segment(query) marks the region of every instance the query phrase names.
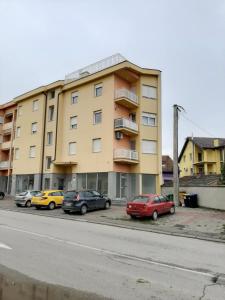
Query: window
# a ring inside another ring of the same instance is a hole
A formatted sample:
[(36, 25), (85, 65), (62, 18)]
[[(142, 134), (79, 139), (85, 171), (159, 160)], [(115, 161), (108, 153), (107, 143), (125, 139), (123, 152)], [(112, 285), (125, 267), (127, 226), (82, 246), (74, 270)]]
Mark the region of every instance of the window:
[(18, 106), (17, 113), (18, 116), (21, 116), (22, 114), (22, 106)]
[(37, 111), (38, 109), (38, 100), (34, 100), (33, 103), (33, 111)]
[(199, 162), (203, 160), (202, 157), (202, 153), (198, 153), (198, 160)]
[(187, 161), (186, 160), (186, 155), (184, 155), (183, 158), (183, 162)]
[(19, 148), (15, 148), (15, 159), (19, 159)]
[(142, 153), (151, 154), (156, 154), (156, 141), (146, 140), (142, 140)]
[(50, 189), (50, 178), (45, 178), (44, 183), (44, 189), (46, 190)]
[(102, 111), (101, 110), (99, 111), (95, 111), (93, 115), (93, 122), (94, 124), (98, 124), (101, 123), (102, 119)]
[(103, 87), (102, 83), (100, 84), (95, 85), (95, 97), (101, 96), (102, 94)]
[(54, 117), (54, 105), (50, 106), (49, 105), (48, 115), (48, 119), (49, 121), (53, 121)]
[(53, 141), (53, 132), (47, 132), (47, 145), (52, 145)]
[(142, 93), (143, 97), (145, 97), (155, 99), (157, 98), (157, 89), (154, 87), (146, 85), (142, 85)]
[(190, 161), (192, 161), (192, 153), (189, 154)]
[(55, 98), (55, 90), (53, 90), (49, 92), (49, 99), (51, 99)]
[(51, 168), (51, 165), (52, 161), (51, 156), (47, 156), (46, 159), (46, 168), (47, 170)]
[(20, 137), (21, 131), (21, 127), (17, 127), (16, 130), (16, 137)]
[(76, 91), (77, 92), (72, 92), (71, 97), (71, 104), (74, 104), (78, 102), (78, 92)]
[(77, 116), (72, 116), (74, 117), (70, 117), (70, 128), (73, 129), (77, 128)]
[(69, 155), (75, 155), (76, 153), (76, 142), (70, 142), (69, 145)]
[(37, 122), (33, 122), (35, 123), (32, 123), (31, 129), (31, 133), (34, 134), (37, 132)]
[(142, 124), (148, 126), (156, 126), (156, 114), (146, 113), (148, 112), (143, 112), (142, 115)]
[(99, 138), (97, 139), (93, 139), (92, 142), (92, 150), (94, 153), (101, 152), (101, 139)]
[(30, 158), (35, 158), (36, 152), (36, 146), (30, 146), (29, 155)]

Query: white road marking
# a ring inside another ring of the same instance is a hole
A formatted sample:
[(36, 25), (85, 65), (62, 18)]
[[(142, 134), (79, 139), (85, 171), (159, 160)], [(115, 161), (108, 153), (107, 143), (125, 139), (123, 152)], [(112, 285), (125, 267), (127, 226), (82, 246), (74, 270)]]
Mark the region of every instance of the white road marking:
[(0, 242), (0, 248), (7, 249), (8, 250), (12, 250), (12, 248), (8, 246), (7, 245)]
[(106, 254), (128, 259), (135, 261), (137, 261), (159, 266), (168, 268), (187, 272), (192, 273), (199, 275), (207, 276), (212, 278), (216, 275), (214, 274), (210, 273), (191, 269), (186, 267), (178, 266), (172, 264), (161, 262), (146, 259), (137, 257), (135, 256), (124, 254), (117, 252), (100, 248), (90, 246), (77, 242), (70, 241), (58, 238), (44, 234), (37, 233), (30, 231), (25, 230), (12, 227), (5, 225), (0, 225), (0, 227), (10, 230), (28, 234), (35, 236), (52, 240), (66, 244), (72, 245), (78, 247), (84, 248), (98, 252), (100, 252)]

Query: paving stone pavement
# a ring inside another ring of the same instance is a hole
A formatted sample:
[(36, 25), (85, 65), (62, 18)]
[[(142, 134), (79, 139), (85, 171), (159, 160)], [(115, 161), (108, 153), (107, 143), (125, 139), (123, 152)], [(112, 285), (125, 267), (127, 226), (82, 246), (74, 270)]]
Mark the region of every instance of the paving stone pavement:
[(159, 217), (157, 221), (154, 221), (149, 218), (131, 220), (129, 216), (126, 215), (125, 207), (113, 205), (109, 210), (101, 210), (90, 212), (83, 216), (76, 214), (65, 215), (61, 208), (50, 211), (46, 209), (38, 210), (32, 207), (30, 208), (20, 208), (16, 207), (13, 197), (7, 197), (3, 200), (0, 200), (0, 209), (12, 210), (21, 212), (48, 216), (52, 217), (70, 219), (80, 221), (87, 221), (97, 223), (101, 223), (131, 228), (139, 230), (143, 230), (159, 232), (170, 234), (187, 236), (220, 241), (225, 243), (225, 211), (214, 210), (202, 208), (196, 208), (178, 207), (174, 215), (167, 214)]

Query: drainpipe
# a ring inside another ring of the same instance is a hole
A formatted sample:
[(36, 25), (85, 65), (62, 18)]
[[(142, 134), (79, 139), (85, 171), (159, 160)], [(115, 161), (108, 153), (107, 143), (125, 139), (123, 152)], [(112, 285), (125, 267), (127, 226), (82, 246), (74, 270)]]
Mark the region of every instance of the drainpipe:
[(13, 112), (12, 126), (11, 133), (11, 141), (9, 155), (9, 164), (7, 172), (8, 173), (7, 180), (7, 187), (6, 189), (8, 195), (10, 191), (9, 190), (10, 174), (12, 159), (12, 152), (14, 137), (14, 131), (15, 127), (14, 129), (15, 117), (15, 109)]
[(55, 161), (56, 159), (57, 149), (58, 133), (58, 117), (59, 113), (58, 115), (59, 107), (59, 96), (63, 93), (62, 91), (58, 93), (57, 98), (57, 103), (56, 118), (56, 123), (55, 138), (55, 146), (54, 155), (54, 159), (51, 161)]
[(44, 120), (43, 135), (42, 146), (41, 163), (41, 177), (39, 189), (42, 190), (43, 180), (43, 176), (44, 164), (45, 160), (44, 160), (45, 144), (46, 127), (46, 120), (47, 104), (47, 93), (45, 92), (43, 92), (41, 93), (45, 95), (44, 113)]

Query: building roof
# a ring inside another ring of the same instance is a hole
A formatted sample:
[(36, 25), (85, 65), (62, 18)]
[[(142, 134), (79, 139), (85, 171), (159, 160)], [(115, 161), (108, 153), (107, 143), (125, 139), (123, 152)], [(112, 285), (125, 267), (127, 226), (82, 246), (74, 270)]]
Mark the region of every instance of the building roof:
[[(199, 137), (187, 137), (182, 149), (179, 156), (178, 162), (180, 162), (182, 156), (184, 152), (188, 142), (191, 141), (200, 148), (203, 149), (214, 149), (222, 147), (225, 147), (225, 138), (217, 138)], [(216, 141), (216, 145), (215, 143)]]
[(162, 169), (163, 173), (173, 173), (173, 161), (170, 157), (169, 155), (162, 155)]
[[(179, 186), (182, 187), (190, 187), (207, 186), (221, 186), (220, 179), (221, 176), (219, 175), (195, 175), (193, 176), (185, 176), (179, 179)], [(168, 181), (163, 184), (164, 187), (172, 187), (173, 185), (173, 181)]]

